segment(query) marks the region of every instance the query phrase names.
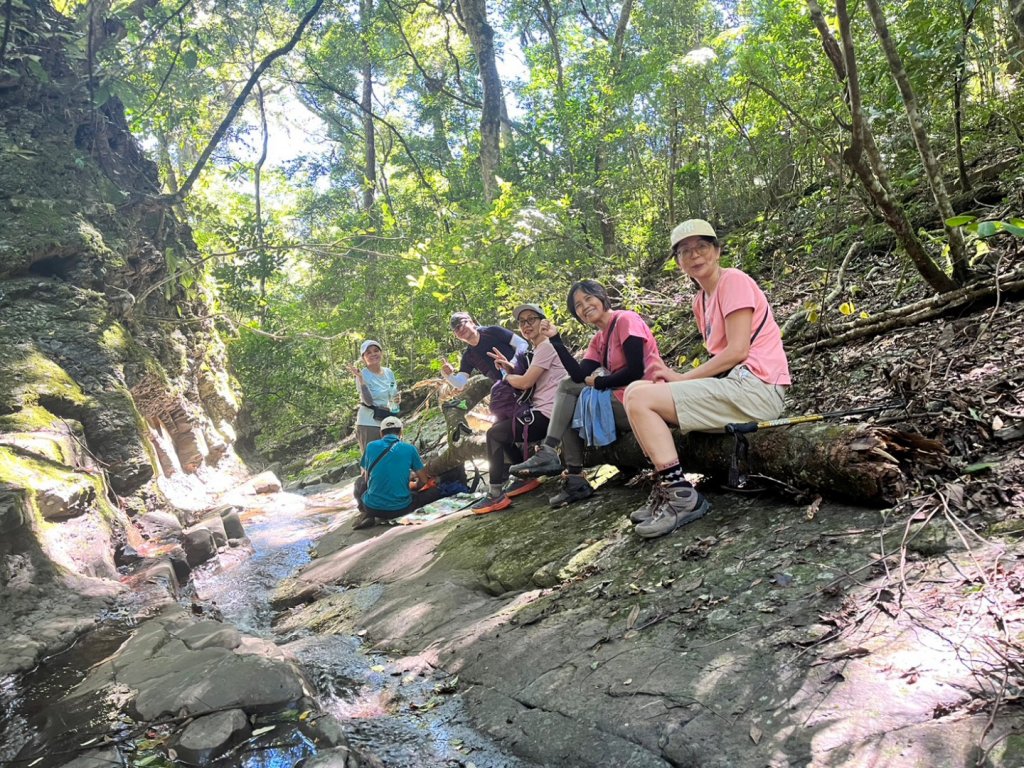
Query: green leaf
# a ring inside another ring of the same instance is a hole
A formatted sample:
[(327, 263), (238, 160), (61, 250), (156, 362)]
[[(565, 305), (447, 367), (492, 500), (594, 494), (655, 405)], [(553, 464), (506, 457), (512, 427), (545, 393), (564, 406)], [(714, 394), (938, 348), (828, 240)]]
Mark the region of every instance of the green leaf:
[(983, 238), (992, 236), (998, 232), (1000, 228), (999, 226), (1000, 222), (988, 221), (979, 223), (977, 232), (978, 236)]
[(196, 51), (192, 49), (186, 49), (182, 56), (182, 64), (189, 70), (195, 70), (198, 62), (198, 56)]
[(976, 474), (990, 470), (996, 467), (997, 463), (987, 462), (978, 462), (980, 463), (971, 464), (963, 470), (965, 474)]
[(36, 58), (38, 57), (30, 56), (25, 59), (27, 68), (36, 79), (44, 83), (48, 83), (50, 79), (48, 74)]
[(975, 221), (978, 217), (971, 215), (961, 215), (959, 216), (955, 216), (945, 220), (946, 226), (953, 227), (958, 227)]

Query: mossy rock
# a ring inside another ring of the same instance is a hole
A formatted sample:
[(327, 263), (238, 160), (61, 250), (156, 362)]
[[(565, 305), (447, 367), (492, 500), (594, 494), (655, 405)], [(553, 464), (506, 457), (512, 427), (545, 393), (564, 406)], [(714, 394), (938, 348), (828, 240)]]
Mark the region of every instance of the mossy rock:
[(0, 445), (0, 485), (12, 489), (25, 491), (28, 511), (41, 526), (49, 519), (64, 517), (96, 511), (108, 525), (113, 524), (117, 517), (116, 512), (106, 499), (102, 482), (99, 478), (80, 472), (75, 472), (57, 462), (28, 454), (9, 446)]
[[(572, 577), (591, 565), (608, 544), (605, 533), (616, 528), (623, 511), (615, 497), (600, 497), (556, 511), (547, 508), (544, 489), (531, 496), (517, 498), (511, 508), (481, 519), (468, 519), (448, 534), (438, 549), (438, 558), (447, 568), (471, 571), (477, 574), (483, 589), (493, 594), (550, 586)], [(554, 489), (554, 483), (548, 483), (547, 490)]]
[[(58, 400), (76, 407), (86, 407), (89, 403), (89, 398), (77, 383), (63, 368), (43, 354), (33, 344), (16, 344), (0, 348), (0, 413), (7, 411), (6, 416), (0, 416), (0, 430), (26, 429), (29, 425), (16, 419), (8, 419), (17, 410), (38, 405), (41, 399)], [(39, 426), (48, 425), (45, 414), (37, 411), (26, 416), (29, 422)]]

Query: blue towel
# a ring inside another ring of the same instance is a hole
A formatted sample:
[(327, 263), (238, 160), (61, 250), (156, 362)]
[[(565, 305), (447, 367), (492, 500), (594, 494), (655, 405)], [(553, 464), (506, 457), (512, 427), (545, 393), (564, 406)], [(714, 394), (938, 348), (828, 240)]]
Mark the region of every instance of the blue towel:
[(613, 408), (612, 407), (612, 390), (597, 390), (591, 387), (585, 387), (578, 398), (571, 426), (578, 431), (587, 446), (601, 447), (613, 443), (617, 438)]

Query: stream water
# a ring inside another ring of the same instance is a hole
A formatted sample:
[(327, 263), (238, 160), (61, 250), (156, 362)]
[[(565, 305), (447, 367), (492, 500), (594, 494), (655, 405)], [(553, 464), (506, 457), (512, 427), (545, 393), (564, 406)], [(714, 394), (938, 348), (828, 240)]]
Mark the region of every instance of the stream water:
[[(388, 658), (366, 653), (358, 636), (295, 634), (283, 637), (273, 634), (274, 612), (268, 601), (277, 584), (309, 562), (311, 548), (322, 535), (352, 515), (350, 490), (338, 487), (308, 498), (293, 494), (275, 494), (263, 508), (249, 510), (242, 518), (254, 550), (226, 549), (216, 565), (200, 568), (193, 574), (196, 592), (202, 604), (215, 604), (225, 620), (243, 632), (273, 640), (297, 658), (317, 692), (322, 709), (342, 721), (351, 744), (379, 758), (388, 768), (471, 766), (493, 768), (526, 768), (529, 764), (505, 753), (497, 745), (472, 729), (464, 707), (451, 682), (440, 672), (401, 673), (392, 671)], [(130, 622), (110, 622), (31, 674), (0, 684), (0, 699), (4, 713), (0, 725), (0, 765), (44, 767), (64, 765), (87, 734), (109, 731), (110, 713), (99, 708), (89, 711), (62, 711), (55, 717), (54, 704), (83, 677), (89, 666), (115, 650), (130, 630)], [(246, 768), (291, 768), (316, 750), (295, 724), (277, 731), (273, 739), (216, 764)]]

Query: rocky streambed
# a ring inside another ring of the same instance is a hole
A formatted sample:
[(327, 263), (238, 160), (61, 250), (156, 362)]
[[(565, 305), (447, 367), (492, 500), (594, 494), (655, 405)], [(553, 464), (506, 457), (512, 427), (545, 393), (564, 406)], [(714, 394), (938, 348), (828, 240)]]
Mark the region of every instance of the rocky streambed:
[(253, 546), (222, 547), (217, 562), (194, 570), (195, 594), (150, 603), (144, 619), (111, 604), (101, 630), (87, 633), (68, 651), (5, 686), (4, 760), (14, 765), (298, 765), (479, 766), (1014, 766), (1023, 760), (1015, 651), (1024, 600), (1018, 547), (1013, 537), (981, 536), (963, 510), (930, 506), (931, 495), (887, 511), (826, 502), (800, 506), (769, 498), (712, 493), (713, 514), (661, 540), (636, 539), (625, 516), (646, 494), (611, 477), (592, 500), (556, 512), (547, 508), (545, 490), (516, 499), (513, 508), (479, 518), (463, 512), (425, 524), (353, 531), (350, 488), (323, 484), (298, 494), (276, 493), (255, 498), (239, 515)]
[(190, 588), (176, 595), (170, 566), (166, 570), (144, 563), (129, 580), (136, 589), (116, 597), (68, 649), (48, 656), (26, 675), (6, 677), (3, 689), (4, 716), (0, 730), (0, 762), (33, 766), (174, 765), (280, 766), (307, 765), (464, 765), (468, 752), (484, 756), (486, 765), (528, 765), (503, 753), (471, 728), (454, 679), (431, 666), (397, 669), (384, 657), (366, 654), (358, 635), (320, 635), (289, 629), (284, 637), (270, 626), (276, 615), (267, 598), (280, 581), (308, 562), (312, 542), (353, 515), (350, 488), (343, 487), (307, 497), (286, 493), (233, 497), (249, 537), (222, 544), (218, 556), (193, 570)]

